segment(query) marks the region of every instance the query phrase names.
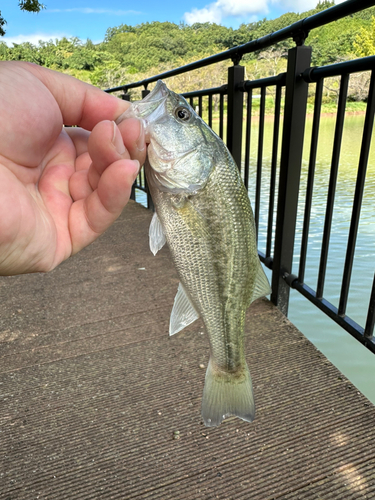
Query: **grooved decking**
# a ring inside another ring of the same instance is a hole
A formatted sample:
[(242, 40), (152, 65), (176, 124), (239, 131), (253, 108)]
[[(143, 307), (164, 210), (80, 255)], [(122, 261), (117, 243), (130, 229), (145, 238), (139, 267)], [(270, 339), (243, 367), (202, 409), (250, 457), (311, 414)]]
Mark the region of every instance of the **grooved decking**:
[(138, 499), (185, 500), (200, 499), (288, 500), (375, 499), (375, 409), (271, 303), (264, 299), (253, 304), (248, 312), (247, 356), (253, 380), (257, 407), (256, 419), (251, 425), (231, 417), (217, 428), (207, 428), (201, 423), (200, 407), (205, 371), (199, 365), (208, 363), (208, 341), (199, 321), (172, 338), (168, 337), (169, 317), (178, 281), (166, 248), (154, 258), (148, 248), (148, 228), (152, 213), (131, 201), (119, 221), (99, 240), (49, 274), (0, 278), (0, 500), (62, 499)]

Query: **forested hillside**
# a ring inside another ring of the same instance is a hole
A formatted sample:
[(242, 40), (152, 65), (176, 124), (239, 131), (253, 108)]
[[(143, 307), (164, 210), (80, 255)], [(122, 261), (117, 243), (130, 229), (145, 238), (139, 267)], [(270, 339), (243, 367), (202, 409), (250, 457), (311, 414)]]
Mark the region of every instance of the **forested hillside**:
[[(79, 78), (104, 88), (118, 85), (143, 78), (216, 53), (258, 38), (283, 28), (301, 19), (334, 5), (332, 1), (324, 0), (318, 3), (316, 9), (301, 13), (287, 13), (274, 20), (263, 19), (257, 22), (241, 25), (237, 30), (219, 25), (207, 23), (193, 25), (155, 22), (132, 26), (124, 24), (108, 29), (104, 41), (98, 45), (89, 40), (83, 41), (77, 38), (45, 41), (41, 41), (35, 46), (29, 43), (15, 44), (10, 48), (5, 43), (0, 41), (0, 60), (25, 60), (74, 75)], [(375, 54), (375, 7), (312, 31), (306, 43), (313, 47), (313, 65), (327, 64), (355, 57)], [(256, 78), (275, 74), (286, 69), (286, 50), (294, 44), (289, 40), (265, 51), (246, 55), (241, 62), (246, 66), (248, 78)], [(199, 70), (195, 75), (179, 79), (185, 90), (198, 84), (206, 87), (219, 85), (225, 76), (226, 62), (206, 70)]]

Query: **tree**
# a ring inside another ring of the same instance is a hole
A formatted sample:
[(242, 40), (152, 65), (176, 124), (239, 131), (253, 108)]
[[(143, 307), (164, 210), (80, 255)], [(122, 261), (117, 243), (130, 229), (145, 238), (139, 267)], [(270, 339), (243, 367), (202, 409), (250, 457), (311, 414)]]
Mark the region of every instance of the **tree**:
[[(45, 8), (44, 4), (40, 3), (39, 0), (19, 0), (19, 6), (21, 10), (31, 12), (41, 12), (39, 11)], [(2, 16), (0, 10), (0, 36), (4, 36), (5, 35), (5, 31), (3, 27), (6, 23), (6, 21)]]
[(312, 64), (320, 66), (337, 62), (343, 61), (354, 54), (354, 40), (364, 22), (353, 16), (337, 20), (334, 22), (316, 29), (311, 32), (307, 39), (306, 44), (311, 45), (313, 49), (312, 56)]
[(369, 28), (361, 27), (358, 35), (357, 35), (353, 44), (357, 57), (363, 57), (375, 55), (375, 18), (373, 15), (371, 19), (371, 24)]

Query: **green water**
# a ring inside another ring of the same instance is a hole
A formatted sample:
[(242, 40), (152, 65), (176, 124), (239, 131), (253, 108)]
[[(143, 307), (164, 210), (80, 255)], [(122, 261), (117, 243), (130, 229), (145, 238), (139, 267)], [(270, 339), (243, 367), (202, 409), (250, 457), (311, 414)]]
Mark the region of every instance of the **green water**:
[[(292, 289), (289, 313), (289, 318), (371, 401), (375, 404), (375, 387), (373, 383), (375, 371), (375, 356), (344, 331), (300, 294)], [(325, 286), (324, 297), (337, 307), (338, 305), (353, 201), (364, 121), (364, 115), (346, 116), (341, 152)], [(375, 215), (374, 210), (375, 188), (375, 149), (373, 145), (370, 153), (354, 263), (347, 310), (347, 314), (362, 326), (365, 324), (375, 267)], [(316, 289), (329, 179), (331, 158), (335, 124), (335, 117), (322, 117), (320, 130), (313, 196), (312, 211), (305, 279), (306, 284)], [(268, 188), (269, 184), (273, 122), (266, 120), (263, 153), (263, 165), (259, 238), (260, 250), (265, 250), (265, 235), (268, 213)], [(312, 120), (307, 119), (302, 171), (293, 273), (298, 274), (299, 256), (310, 144)], [(251, 155), (250, 182), (249, 191), (251, 200), (255, 199), (256, 159), (255, 153)], [(251, 148), (255, 152), (257, 148), (258, 134), (258, 127), (255, 121), (252, 128)]]

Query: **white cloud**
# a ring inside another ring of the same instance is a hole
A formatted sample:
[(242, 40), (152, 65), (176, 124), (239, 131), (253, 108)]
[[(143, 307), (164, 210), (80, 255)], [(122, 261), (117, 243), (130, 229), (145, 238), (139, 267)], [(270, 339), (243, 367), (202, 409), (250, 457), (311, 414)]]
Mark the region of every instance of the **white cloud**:
[(193, 10), (184, 14), (184, 20), (189, 24), (193, 24), (196, 22), (207, 22), (220, 23), (223, 18), (232, 16), (237, 17), (250, 16), (256, 14), (264, 14), (268, 13), (267, 0), (217, 0), (217, 1), (208, 5), (201, 9), (194, 8)]
[[(301, 13), (314, 8), (318, 5), (318, 0), (270, 0), (271, 4), (277, 5), (287, 11), (287, 10)], [(335, 5), (343, 2), (347, 0), (335, 0)]]
[(50, 13), (63, 13), (78, 12), (84, 14), (106, 14), (122, 16), (132, 14), (141, 14), (142, 12), (131, 10), (123, 10), (105, 9), (83, 8), (70, 8), (66, 9), (48, 9), (43, 12)]
[(200, 9), (195, 8), (190, 12), (184, 13), (184, 19), (188, 24), (201, 23), (207, 22), (219, 24), (222, 19), (222, 14), (218, 8), (216, 4), (211, 4), (204, 8)]
[(271, 3), (278, 6), (287, 12), (287, 11), (298, 12), (304, 12), (311, 9), (315, 8), (319, 0), (271, 0)]
[(245, 0), (218, 0), (216, 3), (222, 12), (224, 17), (231, 16), (238, 16), (251, 15), (256, 14), (262, 12), (266, 12), (268, 9), (266, 0), (251, 0), (253, 1)]
[(60, 33), (45, 34), (47, 33), (36, 33), (25, 35), (21, 34), (16, 36), (11, 37), (5, 36), (1, 37), (0, 40), (4, 42), (11, 47), (13, 43), (20, 44), (25, 42), (29, 42), (34, 45), (37, 45), (40, 40), (45, 41), (60, 39), (64, 37), (69, 38), (72, 36), (71, 34), (58, 32)]
[[(216, 0), (215, 2), (207, 5), (201, 9), (195, 8), (184, 14), (184, 20), (189, 24), (193, 24), (196, 22), (205, 22), (220, 23), (224, 18), (231, 17), (248, 17), (256, 15), (264, 15), (268, 13), (271, 5), (276, 6), (285, 11), (303, 12), (315, 8), (319, 0)], [(337, 4), (346, 0), (336, 0)]]

